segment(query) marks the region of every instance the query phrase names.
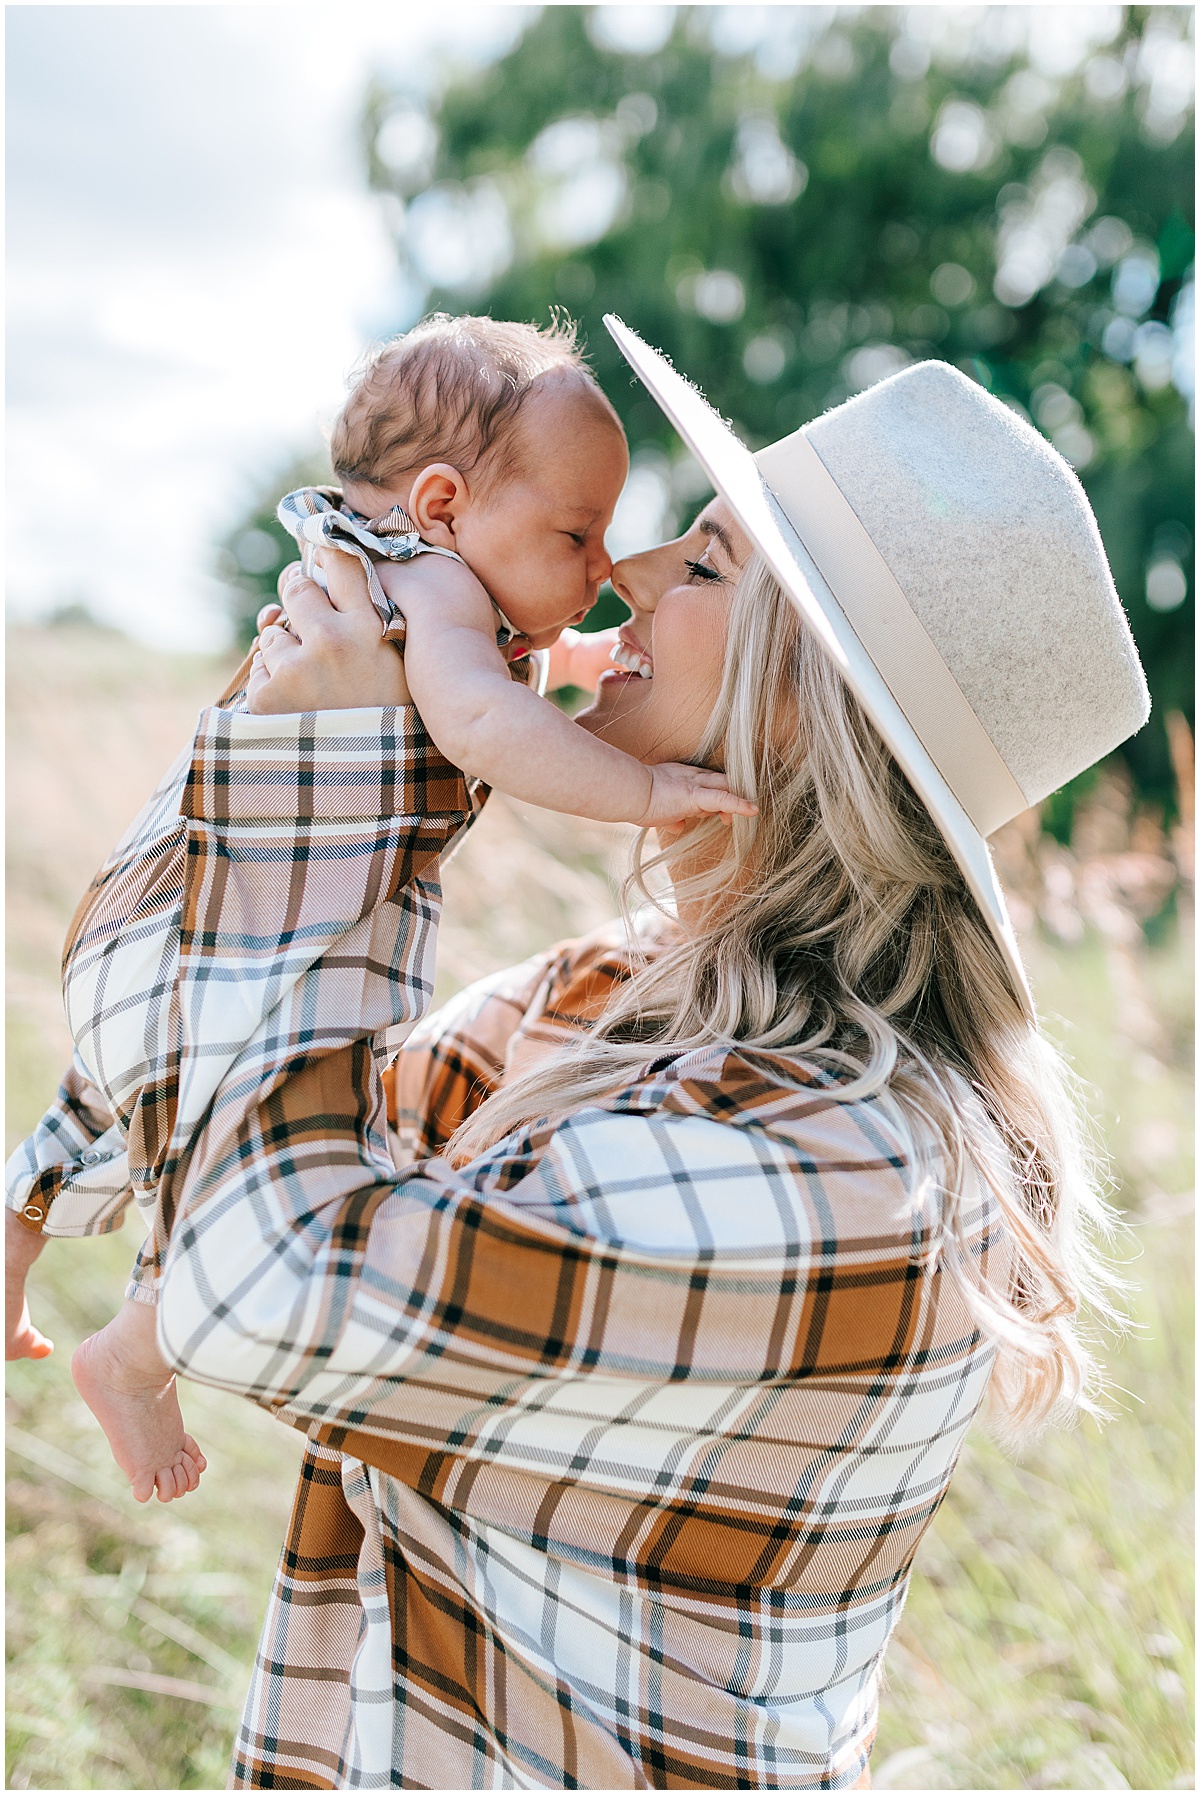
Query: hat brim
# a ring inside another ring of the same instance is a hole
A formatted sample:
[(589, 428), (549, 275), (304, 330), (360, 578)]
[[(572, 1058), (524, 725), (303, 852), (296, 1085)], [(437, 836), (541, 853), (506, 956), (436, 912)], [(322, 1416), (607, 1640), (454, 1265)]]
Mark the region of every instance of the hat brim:
[(842, 609), (759, 470), (750, 451), (693, 385), (617, 317), (608, 313), (603, 320), (618, 347), (687, 446), (840, 671), (939, 828), (1000, 949), (1016, 995), (1031, 1018), (1035, 1008), (1013, 927), (986, 843), (931, 758), (848, 621)]

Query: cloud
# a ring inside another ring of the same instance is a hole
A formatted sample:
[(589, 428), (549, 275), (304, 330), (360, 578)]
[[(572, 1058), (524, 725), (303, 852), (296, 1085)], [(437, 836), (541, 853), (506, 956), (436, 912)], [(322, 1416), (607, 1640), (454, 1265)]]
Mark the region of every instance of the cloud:
[[(329, 11), (310, 7), (23, 7), (8, 11), (10, 503), (14, 527), (10, 574), (14, 608), (27, 616), (79, 597), (129, 632), (171, 646), (212, 648), (227, 635), (218, 590), (209, 573), (211, 546), (266, 471), (294, 449), (311, 445), (339, 402), (345, 374), (385, 310), (396, 267), (389, 240), (360, 172), (356, 139), (357, 108), (378, 46), (395, 38), (395, 8), (371, 5)], [(407, 59), (420, 62), (422, 42), (405, 21)]]

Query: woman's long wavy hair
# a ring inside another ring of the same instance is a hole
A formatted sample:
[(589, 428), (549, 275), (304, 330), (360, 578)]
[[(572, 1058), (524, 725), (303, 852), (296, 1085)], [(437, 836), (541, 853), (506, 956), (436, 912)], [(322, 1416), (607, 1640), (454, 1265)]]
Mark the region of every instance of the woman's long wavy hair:
[[(1097, 1185), (1081, 1106), (1068, 1067), (1017, 1000), (994, 940), (937, 828), (840, 675), (763, 562), (754, 559), (732, 600), (722, 691), (696, 759), (724, 766), (735, 789), (756, 799), (759, 815), (694, 828), (649, 862), (640, 841), (630, 885), (648, 899), (647, 871), (665, 867), (688, 927), (668, 926), (589, 1032), (493, 1095), (458, 1131), (450, 1150), (461, 1163), (534, 1117), (560, 1117), (630, 1083), (649, 1060), (718, 1043), (737, 1043), (741, 1051), (796, 1055), (833, 1073), (841, 1100), (875, 1096), (885, 1104), (915, 1164), (928, 1166), (941, 1187), (950, 1250), (942, 1256), (981, 1325), (999, 1344), (990, 1408), (996, 1428), (1013, 1439), (1051, 1416), (1094, 1407), (1099, 1374), (1077, 1327), (1081, 1304), (1111, 1320), (1113, 1280), (1098, 1249), (1113, 1225)], [(970, 1175), (982, 1177), (999, 1204), (1017, 1250), (1013, 1286), (1002, 1293), (973, 1277), (958, 1200)]]

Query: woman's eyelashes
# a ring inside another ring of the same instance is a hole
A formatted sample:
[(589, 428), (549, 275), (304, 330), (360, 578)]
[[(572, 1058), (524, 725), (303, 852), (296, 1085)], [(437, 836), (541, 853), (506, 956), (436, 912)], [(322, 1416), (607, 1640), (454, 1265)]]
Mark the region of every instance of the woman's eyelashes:
[(689, 583), (697, 583), (717, 581), (724, 581), (724, 576), (718, 570), (702, 560), (693, 560), (685, 558), (685, 565), (688, 571)]

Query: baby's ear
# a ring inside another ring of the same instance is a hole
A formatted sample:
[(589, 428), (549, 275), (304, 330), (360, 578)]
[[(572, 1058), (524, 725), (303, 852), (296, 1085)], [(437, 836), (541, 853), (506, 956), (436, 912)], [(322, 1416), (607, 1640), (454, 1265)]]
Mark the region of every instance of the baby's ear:
[(424, 539), (437, 547), (456, 549), (455, 533), (470, 500), (467, 484), (462, 474), (450, 464), (436, 463), (422, 469), (412, 483), (406, 508)]

